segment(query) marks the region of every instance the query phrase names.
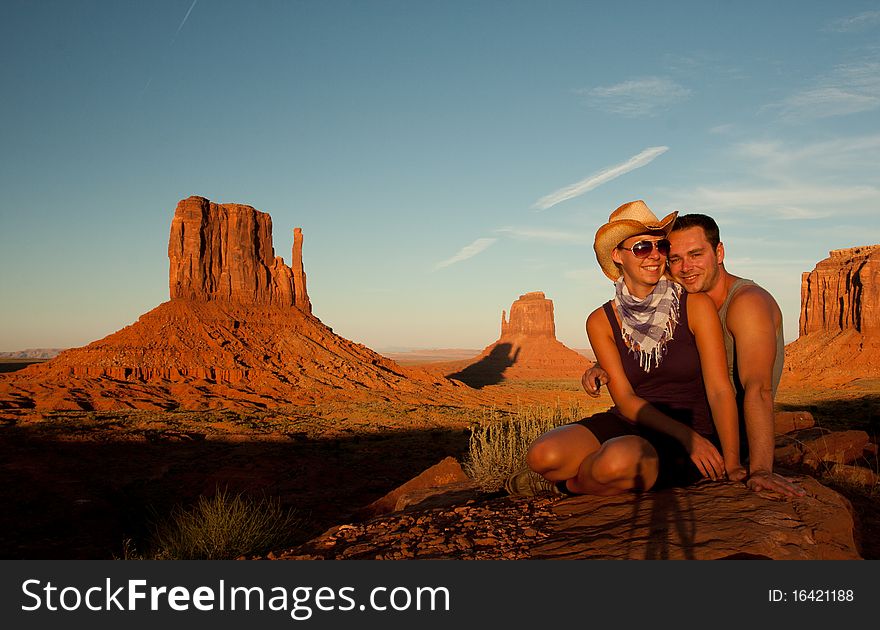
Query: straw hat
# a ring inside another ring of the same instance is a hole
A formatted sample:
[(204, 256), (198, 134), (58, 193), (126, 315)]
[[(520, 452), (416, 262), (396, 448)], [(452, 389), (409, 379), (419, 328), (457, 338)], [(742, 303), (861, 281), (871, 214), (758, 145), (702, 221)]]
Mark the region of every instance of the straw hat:
[(606, 276), (615, 282), (620, 276), (620, 271), (611, 256), (612, 251), (623, 241), (632, 236), (654, 232), (661, 232), (668, 236), (677, 217), (678, 211), (670, 213), (660, 221), (642, 200), (636, 200), (622, 205), (612, 212), (607, 223), (601, 226), (597, 231), (594, 242), (594, 248), (598, 262)]

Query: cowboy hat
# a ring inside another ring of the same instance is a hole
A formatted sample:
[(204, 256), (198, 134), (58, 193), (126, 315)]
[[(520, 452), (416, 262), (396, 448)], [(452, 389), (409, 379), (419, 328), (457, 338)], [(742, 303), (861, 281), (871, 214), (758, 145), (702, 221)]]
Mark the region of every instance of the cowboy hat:
[(636, 200), (622, 205), (612, 212), (607, 223), (599, 227), (594, 240), (594, 248), (598, 262), (606, 276), (615, 282), (620, 276), (621, 272), (612, 259), (612, 251), (623, 241), (632, 236), (654, 232), (661, 232), (665, 235), (669, 234), (677, 216), (677, 211), (670, 213), (660, 221), (642, 200)]

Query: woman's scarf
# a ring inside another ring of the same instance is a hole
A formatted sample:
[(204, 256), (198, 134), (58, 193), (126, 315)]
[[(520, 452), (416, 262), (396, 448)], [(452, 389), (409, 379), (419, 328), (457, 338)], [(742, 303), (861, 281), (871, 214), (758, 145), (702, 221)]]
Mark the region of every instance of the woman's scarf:
[(650, 294), (643, 299), (636, 298), (629, 291), (622, 276), (615, 283), (616, 292), (614, 302), (621, 320), (621, 330), (624, 343), (638, 359), (640, 367), (647, 373), (654, 367), (659, 366), (666, 352), (666, 343), (671, 340), (680, 315), (679, 311), (681, 286), (670, 280), (661, 278)]

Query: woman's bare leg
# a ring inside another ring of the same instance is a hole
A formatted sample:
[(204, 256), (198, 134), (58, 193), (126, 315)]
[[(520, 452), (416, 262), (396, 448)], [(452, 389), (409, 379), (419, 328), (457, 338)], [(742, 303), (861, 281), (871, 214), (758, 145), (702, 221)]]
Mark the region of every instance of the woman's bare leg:
[(525, 459), (532, 470), (553, 482), (565, 481), (569, 491), (579, 494), (608, 495), (618, 494), (632, 490), (641, 491), (649, 489), (656, 482), (659, 464), (656, 452), (649, 442), (638, 436), (621, 436), (601, 444), (592, 432), (582, 425), (572, 424), (554, 429), (540, 436), (531, 446)]
[(650, 489), (656, 482), (659, 470), (659, 461), (656, 451), (650, 443), (638, 436), (622, 436), (605, 442), (600, 449), (589, 455), (582, 461), (576, 476), (568, 481), (567, 486), (571, 491), (580, 494), (590, 494), (607, 496), (632, 491), (644, 491)]

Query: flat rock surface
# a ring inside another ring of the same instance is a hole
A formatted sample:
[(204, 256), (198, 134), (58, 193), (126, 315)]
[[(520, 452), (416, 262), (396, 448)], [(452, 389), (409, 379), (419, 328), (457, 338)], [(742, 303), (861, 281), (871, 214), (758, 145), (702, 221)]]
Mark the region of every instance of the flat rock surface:
[(789, 500), (753, 493), (740, 483), (705, 483), (693, 487), (614, 497), (531, 498), (485, 495), (461, 505), (400, 512), (357, 524), (339, 525), (301, 546), (272, 556), (281, 559), (394, 559), (419, 558), (494, 559), (710, 559), (739, 558), (800, 559), (858, 559), (851, 508), (846, 499), (809, 477), (797, 478), (807, 492), (806, 497)]

